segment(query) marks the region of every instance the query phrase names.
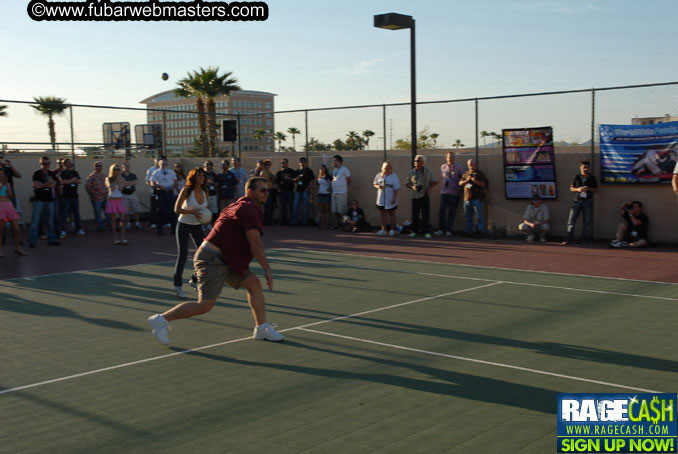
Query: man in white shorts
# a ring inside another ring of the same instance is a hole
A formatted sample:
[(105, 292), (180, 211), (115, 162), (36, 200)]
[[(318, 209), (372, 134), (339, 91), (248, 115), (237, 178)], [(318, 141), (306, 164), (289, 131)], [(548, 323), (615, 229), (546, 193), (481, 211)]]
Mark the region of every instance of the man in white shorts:
[(334, 163), (332, 186), (331, 210), (335, 217), (335, 224), (334, 228), (338, 228), (340, 226), (342, 217), (348, 210), (348, 187), (351, 183), (351, 174), (347, 167), (343, 166), (343, 158), (339, 155), (335, 155), (333, 158), (333, 165)]

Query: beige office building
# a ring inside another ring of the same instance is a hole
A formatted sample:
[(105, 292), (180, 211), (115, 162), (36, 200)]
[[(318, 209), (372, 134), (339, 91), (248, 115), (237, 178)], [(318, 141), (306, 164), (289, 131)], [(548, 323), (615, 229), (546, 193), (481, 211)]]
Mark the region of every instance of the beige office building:
[[(217, 115), (217, 122), (219, 129), (217, 147), (219, 151), (232, 150), (232, 146), (237, 147), (239, 143), (223, 142), (222, 138), (221, 127), (223, 120), (235, 120), (240, 113), (240, 146), (242, 152), (270, 152), (274, 151), (273, 135), (274, 131), (274, 93), (246, 90), (233, 91), (230, 95), (215, 98), (216, 112), (231, 115), (227, 116)], [(167, 90), (140, 101), (149, 108), (167, 109), (171, 112), (165, 112), (166, 134), (166, 149), (180, 151), (193, 148), (195, 140), (199, 134), (197, 114), (196, 98), (182, 98), (174, 96), (174, 90)], [(163, 124), (163, 112), (151, 112), (147, 114), (148, 124)], [(253, 137), (256, 130), (264, 130), (265, 134), (261, 139)]]

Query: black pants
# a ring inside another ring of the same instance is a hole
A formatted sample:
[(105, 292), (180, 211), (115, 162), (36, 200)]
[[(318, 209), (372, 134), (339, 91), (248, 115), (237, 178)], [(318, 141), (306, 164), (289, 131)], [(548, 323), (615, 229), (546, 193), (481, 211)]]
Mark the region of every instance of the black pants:
[(280, 220), (282, 224), (287, 224), (292, 216), (292, 211), (294, 196), (294, 191), (284, 191), (280, 191), (280, 195), (279, 195), (281, 211), (280, 212)]
[(173, 210), (172, 201), (174, 197), (172, 193), (168, 191), (161, 191), (158, 195), (158, 210), (156, 220), (156, 224), (158, 232), (161, 233), (163, 227), (166, 223), (170, 223), (173, 230), (175, 226), (175, 218), (173, 215)]
[(416, 234), (423, 234), (430, 233), (429, 221), (430, 215), (430, 199), (428, 195), (424, 195), (423, 197), (416, 199), (412, 199), (412, 208), (413, 228)]
[[(175, 287), (179, 287), (182, 286), (183, 278), (183, 271), (187, 260), (188, 250), (189, 236), (192, 237), (195, 246), (197, 249), (203, 240), (203, 234), (202, 225), (192, 225), (179, 222), (177, 226), (176, 237), (178, 254), (173, 277)], [(195, 275), (193, 274), (191, 279), (195, 280)]]
[(150, 203), (151, 207), (150, 214), (152, 220), (151, 223), (155, 222), (157, 220), (158, 204), (158, 197), (157, 193), (160, 192), (156, 189), (153, 189), (151, 193), (150, 199)]

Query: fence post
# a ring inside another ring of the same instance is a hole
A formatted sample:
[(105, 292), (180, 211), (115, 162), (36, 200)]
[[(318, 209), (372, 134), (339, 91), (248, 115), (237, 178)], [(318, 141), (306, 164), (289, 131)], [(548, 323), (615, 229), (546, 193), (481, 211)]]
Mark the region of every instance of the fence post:
[[(595, 136), (595, 88), (591, 88), (591, 118), (590, 159), (590, 170), (591, 174), (595, 176), (595, 144), (594, 140)], [(591, 230), (590, 235), (592, 241), (595, 237), (595, 204), (591, 214)]]
[(239, 112), (236, 114), (237, 128), (237, 157), (242, 160), (241, 145), (241, 130), (240, 125), (241, 127), (241, 122), (240, 118), (241, 116)]
[(591, 89), (591, 128), (590, 149), (591, 173), (593, 174), (595, 170), (594, 164), (595, 146), (595, 141), (594, 143), (595, 135), (595, 89)]
[(305, 143), (306, 141), (305, 148), (305, 153), (307, 161), (308, 163), (309, 153), (309, 149), (308, 128), (308, 110), (304, 110), (305, 116)]
[(479, 165), (479, 130), (478, 132), (479, 126), (479, 109), (478, 98), (475, 98), (475, 160), (477, 165)]
[(167, 155), (166, 151), (167, 147), (167, 130), (166, 115), (166, 111), (162, 110), (162, 139), (163, 137), (162, 144), (162, 155), (165, 156)]
[(383, 160), (387, 162), (387, 140), (386, 121), (386, 104), (383, 104)]
[(74, 131), (73, 112), (72, 105), (70, 105), (69, 108), (70, 124), (71, 146), (71, 159), (75, 169), (75, 157), (74, 136)]

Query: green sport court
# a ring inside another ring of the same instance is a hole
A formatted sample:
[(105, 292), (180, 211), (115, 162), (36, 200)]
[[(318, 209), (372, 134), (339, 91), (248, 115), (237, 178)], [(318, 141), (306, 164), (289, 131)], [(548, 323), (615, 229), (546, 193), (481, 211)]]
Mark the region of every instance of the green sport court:
[(275, 274), (275, 291), (266, 293), (269, 320), (288, 338), (282, 344), (251, 340), (253, 322), (244, 292), (226, 288), (211, 314), (172, 323), (171, 348), (155, 342), (145, 318), (178, 303), (169, 284), (172, 261), (0, 281), (0, 453), (9, 453), (537, 453), (555, 452), (557, 392), (675, 392), (678, 375), (676, 284), (475, 267), (292, 249), (273, 249), (268, 254)]

